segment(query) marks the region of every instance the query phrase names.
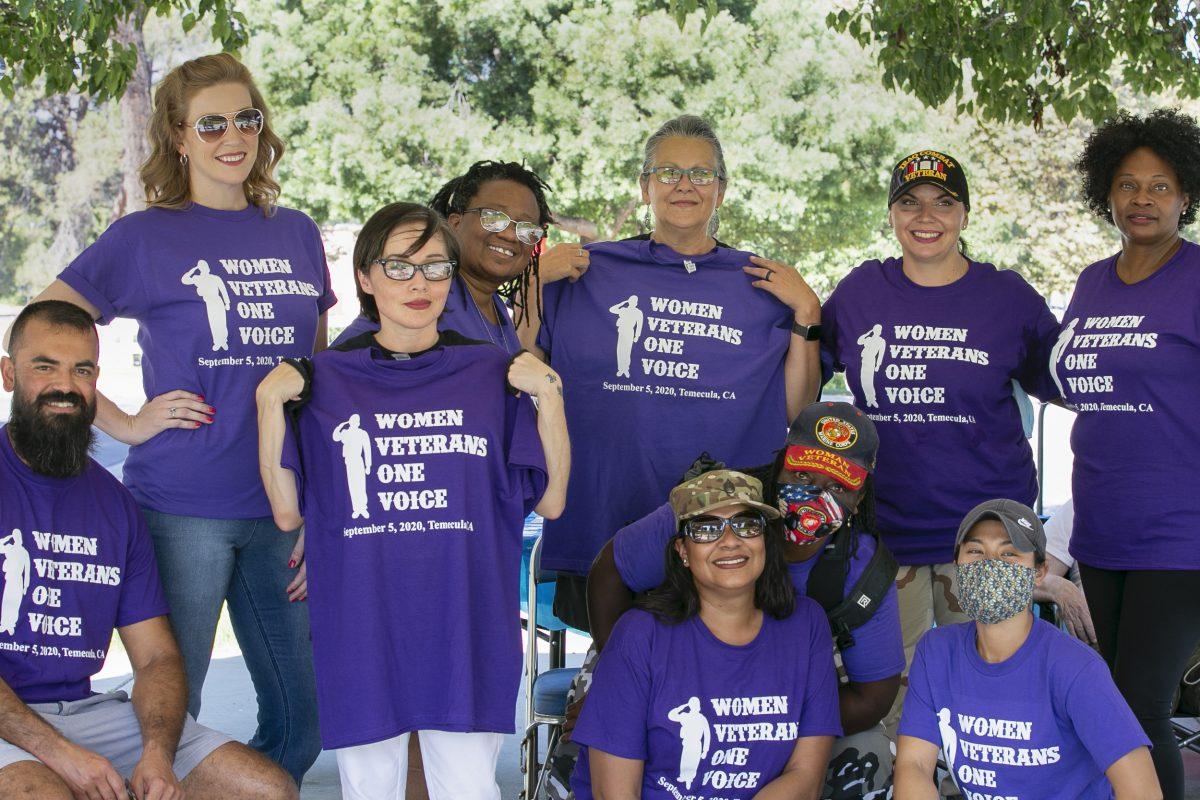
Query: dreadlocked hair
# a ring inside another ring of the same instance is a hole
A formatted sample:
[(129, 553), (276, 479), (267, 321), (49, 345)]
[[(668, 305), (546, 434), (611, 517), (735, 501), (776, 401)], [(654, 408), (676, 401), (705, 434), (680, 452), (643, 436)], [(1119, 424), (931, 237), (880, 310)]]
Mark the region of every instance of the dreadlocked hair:
[[(519, 163), (484, 160), (473, 163), (466, 172), (443, 185), (429, 202), (429, 206), (447, 218), (452, 214), (463, 214), (485, 183), (497, 180), (507, 180), (523, 185), (531, 191), (538, 207), (539, 216), (538, 223), (544, 228), (552, 222), (553, 218), (545, 197), (550, 188), (537, 173)], [(530, 291), (532, 285), (538, 321), (542, 316), (538, 251), (544, 239), (534, 250), (529, 262), (519, 275), (499, 287), (497, 292), (517, 310), (515, 323), (519, 327), (527, 310)]]

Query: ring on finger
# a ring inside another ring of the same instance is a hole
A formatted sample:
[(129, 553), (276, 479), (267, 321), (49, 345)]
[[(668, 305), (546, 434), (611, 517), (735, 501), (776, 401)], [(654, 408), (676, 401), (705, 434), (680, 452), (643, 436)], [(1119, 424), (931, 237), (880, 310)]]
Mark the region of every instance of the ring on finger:
[(169, 418), (173, 419), (176, 417), (177, 407), (169, 407)]
[(765, 277), (765, 280), (769, 282), (772, 280), (773, 270), (768, 270)]

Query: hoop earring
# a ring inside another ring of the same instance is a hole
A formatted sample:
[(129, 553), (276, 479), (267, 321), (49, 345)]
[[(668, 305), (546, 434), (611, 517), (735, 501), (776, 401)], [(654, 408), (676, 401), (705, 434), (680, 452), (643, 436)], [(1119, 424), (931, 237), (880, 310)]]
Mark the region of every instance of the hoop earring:
[(188, 154), (184, 153), (179, 156), (179, 162), (182, 167), (186, 168), (188, 164), (189, 160)]

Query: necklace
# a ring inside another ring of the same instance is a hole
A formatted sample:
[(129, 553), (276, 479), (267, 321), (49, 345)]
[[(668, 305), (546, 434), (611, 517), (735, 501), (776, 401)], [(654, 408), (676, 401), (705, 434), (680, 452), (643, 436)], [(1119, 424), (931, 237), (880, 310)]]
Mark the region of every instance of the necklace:
[[(496, 308), (498, 326), (500, 331), (500, 339), (499, 343), (492, 335), (491, 328), (479, 308), (472, 295), (468, 290), (465, 294), (465, 299), (474, 310), (489, 341), (510, 355), (515, 352), (517, 348), (510, 348), (505, 328), (501, 314), (506, 312)], [(489, 298), (495, 307), (495, 296), (491, 294)]]

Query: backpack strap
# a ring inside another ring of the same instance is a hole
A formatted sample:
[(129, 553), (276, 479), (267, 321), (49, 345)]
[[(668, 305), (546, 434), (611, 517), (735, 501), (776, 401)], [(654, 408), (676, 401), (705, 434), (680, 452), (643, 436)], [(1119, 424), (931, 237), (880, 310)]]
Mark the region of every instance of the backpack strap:
[(898, 563), (884, 544), (876, 536), (876, 549), (870, 561), (851, 590), (837, 607), (828, 613), (830, 624), (839, 648), (843, 650), (854, 645), (854, 640), (851, 631), (870, 620), (894, 584), (898, 569)]
[(819, 603), (828, 615), (842, 603), (845, 593), (845, 583), (849, 572), (851, 547), (853, 543), (854, 531), (850, 526), (843, 525), (823, 547), (823, 551), (810, 573), (806, 586), (806, 594)]

